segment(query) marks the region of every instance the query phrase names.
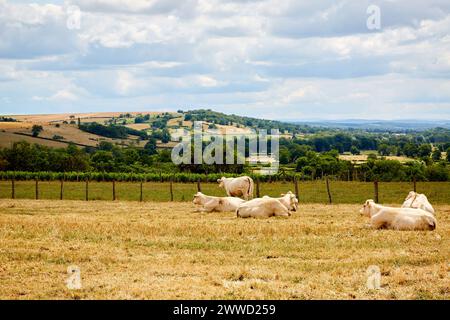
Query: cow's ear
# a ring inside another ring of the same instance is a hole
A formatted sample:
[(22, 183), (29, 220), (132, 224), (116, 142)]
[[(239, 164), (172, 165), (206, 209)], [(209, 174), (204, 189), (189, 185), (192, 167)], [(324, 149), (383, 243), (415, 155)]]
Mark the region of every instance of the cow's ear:
[(221, 181), (221, 179), (217, 179), (217, 182), (220, 183)]
[(281, 193), (281, 196), (285, 196), (287, 194)]

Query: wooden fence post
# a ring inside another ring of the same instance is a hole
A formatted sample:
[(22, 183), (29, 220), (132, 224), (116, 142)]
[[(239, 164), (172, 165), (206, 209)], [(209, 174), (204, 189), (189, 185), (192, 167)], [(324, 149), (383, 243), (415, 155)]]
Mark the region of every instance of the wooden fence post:
[(143, 182), (141, 179), (140, 184), (140, 202), (143, 202)]
[(14, 199), (15, 199), (15, 180), (14, 175), (11, 182), (11, 198)]
[(39, 200), (39, 182), (37, 178), (35, 181), (35, 200)]
[(260, 179), (258, 175), (256, 178), (256, 197), (259, 198), (260, 198)]
[(112, 191), (113, 201), (117, 200), (116, 199), (116, 183), (114, 179), (113, 178), (112, 185)]
[(326, 182), (327, 192), (328, 196), (329, 204), (332, 204), (332, 198), (330, 188), (329, 179), (327, 175), (326, 177)]
[(90, 179), (86, 178), (85, 185), (85, 201), (89, 201), (89, 180)]
[(294, 181), (295, 195), (297, 198), (298, 200), (299, 198), (299, 193), (298, 180), (296, 176), (294, 176)]
[(377, 203), (379, 203), (379, 192), (378, 181), (376, 180), (374, 181), (374, 185), (375, 201)]
[(174, 202), (173, 201), (174, 199), (173, 190), (173, 180), (171, 177), (170, 182), (170, 201)]
[(60, 183), (60, 200), (63, 200), (63, 196), (64, 184), (64, 180), (65, 179), (61, 178)]
[(197, 191), (200, 192), (201, 192), (201, 184), (200, 177), (197, 181)]

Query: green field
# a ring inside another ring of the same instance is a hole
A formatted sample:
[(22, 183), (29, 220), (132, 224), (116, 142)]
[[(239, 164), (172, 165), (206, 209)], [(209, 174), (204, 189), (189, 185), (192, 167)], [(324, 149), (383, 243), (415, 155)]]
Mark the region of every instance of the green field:
[[(369, 198), (374, 198), (374, 185), (370, 182), (354, 182), (332, 181), (330, 183), (333, 203), (351, 204), (360, 203)], [(412, 184), (403, 182), (385, 182), (379, 184), (379, 203), (402, 203), (408, 192), (412, 190)], [(328, 203), (326, 185), (324, 181), (299, 182), (300, 203)], [(450, 182), (419, 182), (416, 190), (427, 195), (431, 203), (440, 204), (450, 204)], [(146, 182), (143, 186), (143, 200), (161, 202), (170, 201), (170, 183)], [(116, 182), (116, 200), (139, 201), (140, 197), (140, 184), (135, 182)], [(89, 182), (89, 200), (112, 200), (112, 182)], [(197, 190), (197, 185), (193, 183), (173, 183), (173, 201), (190, 201)], [(294, 183), (275, 182), (273, 183), (260, 183), (260, 195), (277, 196), (290, 190), (294, 192)], [(85, 200), (85, 182), (64, 182), (64, 200)], [(56, 181), (39, 182), (39, 199), (60, 199), (60, 183)], [(15, 181), (15, 199), (35, 199), (35, 181)], [(224, 196), (226, 192), (213, 183), (201, 183), (202, 192), (209, 195)], [(11, 181), (0, 181), (0, 198), (11, 198)]]

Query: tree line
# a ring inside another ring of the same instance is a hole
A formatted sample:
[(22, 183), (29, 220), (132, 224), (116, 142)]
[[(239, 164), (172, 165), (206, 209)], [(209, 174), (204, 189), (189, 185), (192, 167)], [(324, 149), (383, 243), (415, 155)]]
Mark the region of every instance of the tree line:
[[(171, 151), (167, 149), (157, 150), (154, 141), (148, 141), (144, 148), (131, 147), (127, 148), (121, 148), (109, 142), (102, 141), (97, 149), (91, 148), (79, 148), (71, 144), (66, 148), (52, 148), (23, 141), (14, 143), (10, 148), (0, 148), (0, 171), (5, 172), (19, 171), (28, 172), (82, 172), (86, 173), (169, 174), (181, 173), (210, 175), (215, 174), (236, 174), (251, 173), (253, 168), (247, 164), (223, 165), (190, 164), (175, 166), (171, 160)], [(343, 180), (374, 181), (410, 181), (414, 179), (418, 181), (450, 181), (450, 159), (426, 162), (421, 160), (410, 161), (404, 164), (396, 160), (389, 160), (372, 154), (366, 163), (358, 164), (339, 159), (339, 154), (337, 150), (320, 153), (313, 150), (311, 146), (299, 145), (293, 152), (296, 158), (295, 162), (280, 166), (279, 177), (296, 175), (308, 180), (312, 180), (330, 176)], [(285, 148), (280, 153), (280, 161), (283, 160)]]

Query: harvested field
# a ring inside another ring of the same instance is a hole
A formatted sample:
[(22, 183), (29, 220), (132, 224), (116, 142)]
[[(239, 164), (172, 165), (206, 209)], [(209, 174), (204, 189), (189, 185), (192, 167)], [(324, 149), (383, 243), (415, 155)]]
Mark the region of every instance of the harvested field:
[[(450, 230), (450, 205), (437, 206), (438, 226), (434, 232), (402, 232), (386, 230), (373, 230), (367, 227), (367, 219), (357, 213), (359, 205), (302, 205), (299, 212), (289, 218), (255, 219), (237, 219), (233, 213), (216, 213), (206, 214), (195, 212), (192, 204), (172, 203), (104, 202), (1, 200), (0, 205), (0, 298), (25, 299), (212, 299), (449, 299), (448, 254)], [(68, 265), (76, 265), (81, 269), (82, 290), (69, 290), (65, 284)], [(381, 290), (366, 289), (366, 269), (371, 265), (378, 265), (381, 271)]]

